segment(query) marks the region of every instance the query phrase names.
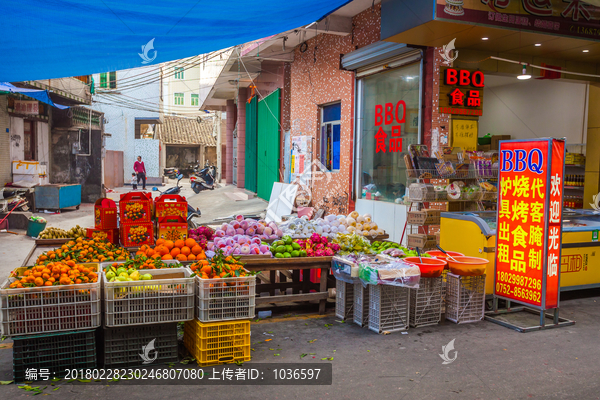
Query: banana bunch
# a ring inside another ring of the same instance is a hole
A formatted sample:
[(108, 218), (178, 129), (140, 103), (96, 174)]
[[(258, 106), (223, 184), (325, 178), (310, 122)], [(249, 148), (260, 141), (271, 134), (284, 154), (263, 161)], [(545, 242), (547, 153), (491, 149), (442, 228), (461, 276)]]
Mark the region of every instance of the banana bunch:
[(86, 237), (86, 230), (78, 225), (67, 231), (59, 228), (51, 227), (46, 228), (39, 234), (38, 239), (52, 239), (71, 238), (75, 239), (79, 237)]

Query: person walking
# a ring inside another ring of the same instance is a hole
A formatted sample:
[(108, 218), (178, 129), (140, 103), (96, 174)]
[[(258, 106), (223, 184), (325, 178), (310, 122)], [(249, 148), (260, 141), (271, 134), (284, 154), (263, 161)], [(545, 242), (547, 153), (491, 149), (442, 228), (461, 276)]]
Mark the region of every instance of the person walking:
[(136, 172), (137, 176), (137, 182), (139, 186), (140, 182), (142, 182), (142, 190), (146, 190), (146, 172), (144, 163), (141, 156), (137, 156), (137, 160), (134, 164), (134, 171)]

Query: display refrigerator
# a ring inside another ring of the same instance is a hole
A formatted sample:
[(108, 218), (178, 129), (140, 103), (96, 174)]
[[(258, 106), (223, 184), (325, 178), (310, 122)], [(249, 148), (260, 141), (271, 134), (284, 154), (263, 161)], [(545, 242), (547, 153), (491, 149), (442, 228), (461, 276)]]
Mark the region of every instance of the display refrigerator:
[[(600, 211), (588, 210), (577, 210), (565, 209), (563, 213), (562, 230), (561, 276), (560, 281), (561, 291), (585, 289), (600, 287), (600, 244), (599, 240), (600, 222)], [(496, 242), (496, 235), (497, 215), (496, 211), (481, 212), (442, 212), (440, 227), (440, 246), (445, 250), (457, 251), (468, 256), (485, 258), (489, 260), (486, 272), (486, 295), (493, 295)]]

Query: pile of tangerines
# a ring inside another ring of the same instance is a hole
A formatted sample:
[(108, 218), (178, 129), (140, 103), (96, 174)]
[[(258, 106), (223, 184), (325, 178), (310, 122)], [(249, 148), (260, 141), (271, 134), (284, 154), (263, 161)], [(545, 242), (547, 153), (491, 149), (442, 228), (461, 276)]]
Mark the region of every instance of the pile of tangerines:
[(145, 256), (151, 258), (159, 258), (163, 260), (193, 261), (207, 259), (204, 250), (194, 239), (188, 238), (184, 240), (180, 239), (175, 241), (162, 239), (156, 240), (156, 246), (153, 248), (146, 245), (141, 246), (139, 251), (136, 252), (136, 256)]

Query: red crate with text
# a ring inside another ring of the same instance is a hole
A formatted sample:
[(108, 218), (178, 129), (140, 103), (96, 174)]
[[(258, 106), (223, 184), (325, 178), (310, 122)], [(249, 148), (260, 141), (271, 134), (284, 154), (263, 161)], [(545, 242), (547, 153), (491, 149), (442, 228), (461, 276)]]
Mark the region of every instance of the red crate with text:
[(115, 244), (119, 244), (119, 229), (104, 229), (90, 228), (86, 228), (86, 237), (89, 238), (100, 239)]
[(558, 307), (558, 295), (561, 253), (562, 221), (562, 206), (565, 141), (556, 139), (540, 139), (536, 140), (500, 141), (497, 247), (496, 256), (494, 294), (499, 297), (525, 304), (538, 309), (545, 310)]
[(184, 240), (188, 237), (188, 227), (187, 220), (182, 217), (163, 217), (165, 218), (160, 218), (157, 224), (157, 237), (160, 239), (171, 240), (173, 241), (181, 239)]
[(98, 199), (95, 203), (94, 208), (95, 228), (101, 230), (114, 229), (118, 229), (118, 211), (116, 203), (112, 200), (107, 198)]
[(168, 217), (180, 217), (187, 218), (187, 206), (188, 204), (184, 196), (176, 195), (170, 195), (161, 195), (155, 199), (155, 215), (157, 220), (161, 218)]
[(120, 223), (121, 225), (147, 223), (151, 222), (152, 218), (153, 203), (151, 194), (142, 192), (129, 192), (131, 193), (122, 194), (119, 203), (119, 209)]
[(139, 247), (143, 245), (154, 245), (154, 233), (153, 224), (149, 222), (150, 223), (142, 223), (135, 225), (121, 225), (120, 232), (120, 240), (123, 247)]

